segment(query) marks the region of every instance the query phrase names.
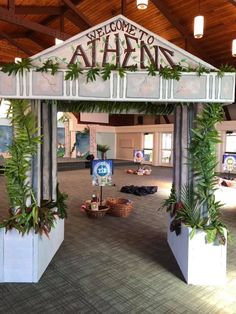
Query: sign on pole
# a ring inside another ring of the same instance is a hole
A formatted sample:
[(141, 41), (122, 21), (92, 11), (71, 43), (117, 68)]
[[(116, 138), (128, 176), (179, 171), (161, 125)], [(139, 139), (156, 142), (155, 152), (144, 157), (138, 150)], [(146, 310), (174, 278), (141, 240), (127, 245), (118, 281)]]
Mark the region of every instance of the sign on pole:
[(92, 185), (95, 186), (111, 186), (112, 184), (113, 163), (113, 161), (109, 159), (105, 159), (107, 160), (93, 160), (92, 163)]

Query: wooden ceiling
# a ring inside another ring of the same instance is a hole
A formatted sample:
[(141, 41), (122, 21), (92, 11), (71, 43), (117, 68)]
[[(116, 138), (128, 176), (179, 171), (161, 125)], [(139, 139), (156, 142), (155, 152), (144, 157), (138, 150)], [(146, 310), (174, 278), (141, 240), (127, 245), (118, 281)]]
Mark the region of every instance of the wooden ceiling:
[(130, 19), (171, 42), (208, 62), (217, 67), (227, 63), (236, 67), (236, 58), (233, 58), (231, 52), (232, 40), (236, 38), (236, 0), (200, 0), (200, 12), (205, 18), (205, 24), (204, 35), (202, 39), (193, 39), (193, 17), (199, 13), (199, 0), (149, 0), (149, 4), (147, 10), (138, 10), (136, 7), (136, 0), (50, 0), (7, 0), (0, 0), (0, 63), (14, 61), (14, 57), (29, 57), (53, 45), (56, 38), (66, 39), (121, 13)]

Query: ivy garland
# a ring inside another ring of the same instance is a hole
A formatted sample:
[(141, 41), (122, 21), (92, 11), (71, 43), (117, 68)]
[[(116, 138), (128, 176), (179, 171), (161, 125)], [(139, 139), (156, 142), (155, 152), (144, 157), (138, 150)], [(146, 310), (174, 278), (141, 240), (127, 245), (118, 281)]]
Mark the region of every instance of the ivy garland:
[[(67, 217), (67, 213), (66, 210), (67, 206), (65, 202), (68, 196), (64, 193), (61, 193), (57, 185), (57, 201), (50, 200), (41, 200), (40, 206), (38, 206), (33, 189), (29, 183), (27, 175), (31, 168), (32, 158), (36, 155), (38, 146), (43, 139), (37, 135), (38, 128), (36, 126), (35, 116), (33, 114), (27, 101), (23, 100), (11, 100), (11, 105), (9, 109), (8, 114), (11, 119), (11, 124), (14, 125), (14, 136), (12, 144), (9, 147), (9, 151), (11, 158), (7, 159), (5, 167), (5, 174), (7, 181), (7, 189), (10, 203), (9, 216), (0, 223), (0, 228), (5, 228), (6, 231), (11, 230), (13, 228), (18, 230), (23, 235), (33, 229), (35, 233), (44, 234), (48, 236), (55, 222), (56, 217), (63, 219)], [(30, 205), (26, 202), (30, 200)]]
[(140, 114), (155, 115), (168, 115), (172, 113), (176, 105), (172, 103), (168, 104), (159, 104), (148, 102), (116, 102), (98, 101), (94, 102), (90, 101), (57, 101), (58, 111), (67, 112), (98, 112), (102, 113), (103, 112), (116, 114), (123, 113), (127, 113), (133, 110)]
[[(163, 66), (159, 69), (155, 68), (157, 67), (151, 63), (146, 67), (146, 72), (147, 70), (149, 76), (154, 76), (158, 75), (162, 77), (167, 80), (169, 79), (173, 79), (178, 81), (181, 77), (181, 72), (196, 72), (200, 76), (205, 73), (217, 72), (218, 77), (223, 77), (226, 72), (236, 73), (236, 67), (227, 64), (221, 66), (219, 70), (209, 69), (205, 67), (200, 64), (195, 68), (190, 67), (189, 65), (185, 66), (180, 62), (173, 67), (167, 66)], [(133, 72), (137, 71), (137, 66), (132, 66), (125, 68), (120, 67), (113, 64), (108, 63), (102, 68), (97, 67), (93, 67), (89, 69), (83, 69), (80, 63), (75, 63), (71, 64), (67, 64), (67, 68), (65, 76), (65, 80), (73, 80), (78, 79), (79, 75), (84, 74), (84, 70), (87, 78), (87, 82), (91, 82), (95, 81), (97, 77), (101, 76), (104, 81), (109, 79), (112, 71), (117, 71), (120, 77), (124, 77), (126, 72), (129, 71)], [(29, 71), (34, 68), (38, 72), (42, 72), (51, 73), (51, 75), (55, 75), (60, 69), (58, 61), (59, 61), (59, 58), (55, 58), (55, 60), (49, 59), (44, 62), (42, 66), (38, 67), (34, 67), (32, 64), (32, 60), (27, 58), (20, 61), (6, 64), (3, 65), (0, 70), (5, 73), (9, 75), (15, 75), (19, 72), (22, 76), (24, 71)], [(65, 60), (61, 60), (65, 63), (66, 64)]]
[(191, 227), (190, 239), (193, 237), (197, 229), (203, 229), (206, 233), (206, 241), (209, 243), (217, 242), (224, 245), (226, 243), (225, 230), (228, 236), (229, 234), (227, 227), (221, 220), (220, 209), (222, 206), (221, 202), (216, 201), (214, 193), (216, 189), (216, 184), (215, 169), (217, 165), (216, 152), (216, 144), (220, 142), (219, 136), (215, 126), (216, 122), (221, 122), (223, 118), (223, 112), (222, 105), (218, 104), (206, 104), (196, 119), (196, 128), (192, 130), (192, 135), (189, 150), (189, 164), (193, 170), (193, 180), (196, 182), (194, 187), (190, 184), (182, 187), (180, 193), (180, 200), (179, 202), (173, 185), (169, 198), (164, 201), (161, 208), (165, 207), (173, 219), (170, 226), (170, 231), (175, 231), (177, 235), (181, 232), (181, 223)]

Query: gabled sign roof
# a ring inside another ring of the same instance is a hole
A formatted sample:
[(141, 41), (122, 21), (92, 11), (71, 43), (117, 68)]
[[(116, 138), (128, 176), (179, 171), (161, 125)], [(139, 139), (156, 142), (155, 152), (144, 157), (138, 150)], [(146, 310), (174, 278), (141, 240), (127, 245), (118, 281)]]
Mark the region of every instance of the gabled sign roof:
[(123, 67), (127, 67), (136, 65), (139, 69), (143, 69), (151, 63), (158, 68), (166, 65), (172, 67), (180, 62), (182, 66), (194, 68), (200, 64), (207, 68), (214, 69), (214, 67), (193, 55), (171, 43), (125, 17), (121, 15), (118, 15), (75, 36), (60, 44), (47, 49), (31, 58), (34, 64), (38, 65), (48, 59), (56, 60), (60, 63), (60, 67), (65, 68), (70, 63), (75, 63), (79, 62), (83, 68), (88, 68), (97, 66), (101, 67), (108, 63)]

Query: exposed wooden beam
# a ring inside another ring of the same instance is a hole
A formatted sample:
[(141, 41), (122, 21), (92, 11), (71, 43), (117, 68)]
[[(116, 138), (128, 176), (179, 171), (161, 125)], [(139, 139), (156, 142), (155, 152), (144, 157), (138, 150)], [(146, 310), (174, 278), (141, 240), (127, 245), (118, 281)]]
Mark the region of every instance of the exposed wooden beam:
[(63, 33), (55, 29), (27, 20), (18, 18), (18, 17), (12, 14), (7, 10), (1, 7), (0, 8), (0, 20), (13, 24), (25, 27), (25, 28), (51, 36), (55, 38), (59, 38), (60, 39), (65, 40), (71, 37), (69, 34)]
[(226, 120), (229, 121), (231, 121), (232, 120), (229, 112), (228, 106), (223, 106), (223, 108)]
[(15, 0), (8, 0), (8, 7), (9, 13), (10, 11), (13, 15), (15, 12)]
[(82, 20), (77, 17), (72, 11), (68, 11), (64, 14), (65, 18), (66, 18), (81, 30), (85, 30), (88, 29), (88, 26), (85, 25)]
[(61, 13), (61, 9), (60, 7), (50, 6), (28, 6), (24, 5), (22, 6), (16, 6), (15, 9), (15, 14), (22, 15), (60, 15)]
[(61, 14), (60, 17), (60, 31), (63, 32), (64, 32), (64, 14)]
[(92, 27), (93, 25), (82, 12), (80, 12), (74, 4), (69, 0), (62, 0), (62, 1), (77, 17), (78, 18), (83, 21), (83, 22), (87, 28)]
[(162, 0), (152, 0), (153, 3), (156, 7), (169, 21), (179, 32), (183, 37), (183, 38), (188, 40), (188, 41), (198, 54), (203, 60), (207, 60), (208, 62), (213, 63), (199, 48), (199, 45), (193, 40), (192, 35), (189, 35), (186, 31), (184, 26), (180, 24), (180, 23), (176, 17), (172, 14), (170, 10), (167, 6), (165, 2)]
[[(31, 32), (25, 33), (19, 33), (13, 32), (15, 33), (9, 33), (8, 36), (13, 39), (20, 39), (25, 38), (29, 39), (34, 42), (43, 49), (45, 49), (49, 47), (51, 45), (46, 41), (45, 41), (41, 38), (36, 37), (32, 34), (29, 33)], [(6, 39), (5, 36), (2, 35), (2, 33), (0, 33), (0, 40)]]
[(126, 16), (126, 0), (121, 0), (121, 14), (125, 16)]
[(163, 117), (166, 123), (169, 124), (170, 124), (170, 121), (167, 115), (163, 115)]
[[(48, 42), (43, 40), (43, 39), (36, 37), (32, 34), (30, 34), (26, 37), (29, 39), (33, 42), (35, 43), (44, 50), (45, 49), (46, 49), (51, 45)], [(54, 39), (53, 40), (54, 42)]]
[(14, 39), (8, 36), (6, 33), (2, 32), (1, 31), (0, 35), (4, 38), (10, 43), (14, 46), (18, 48), (19, 50), (23, 51), (26, 55), (31, 56), (33, 55), (33, 52), (25, 47), (23, 46)]

